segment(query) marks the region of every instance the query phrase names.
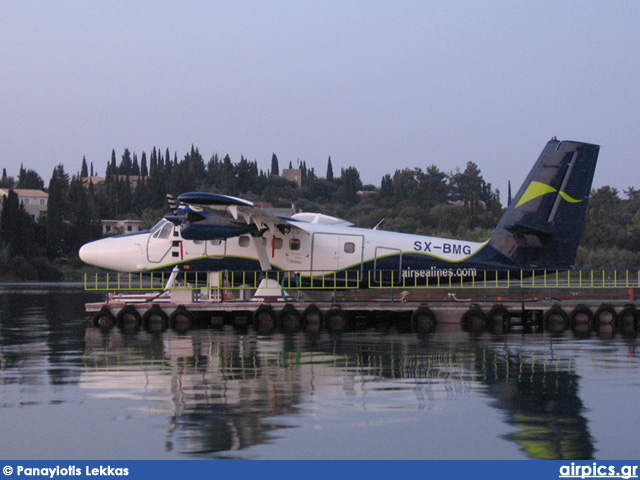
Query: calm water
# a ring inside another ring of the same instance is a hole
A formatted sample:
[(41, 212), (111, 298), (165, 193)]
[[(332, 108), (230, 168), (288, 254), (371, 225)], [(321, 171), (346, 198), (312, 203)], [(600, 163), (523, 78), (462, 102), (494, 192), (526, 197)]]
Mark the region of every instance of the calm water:
[(456, 327), (440, 328), (428, 337), (371, 331), (348, 333), (335, 337), (328, 334), (265, 337), (228, 330), (194, 330), (182, 335), (171, 331), (160, 334), (108, 332), (85, 326), (84, 302), (100, 300), (73, 285), (0, 286), (0, 457), (7, 459), (165, 459), (188, 458), (290, 459), (517, 459), (540, 458), (590, 459), (637, 458), (640, 451), (640, 363), (637, 338), (619, 336), (576, 338), (570, 331), (559, 335), (543, 334), (470, 335)]

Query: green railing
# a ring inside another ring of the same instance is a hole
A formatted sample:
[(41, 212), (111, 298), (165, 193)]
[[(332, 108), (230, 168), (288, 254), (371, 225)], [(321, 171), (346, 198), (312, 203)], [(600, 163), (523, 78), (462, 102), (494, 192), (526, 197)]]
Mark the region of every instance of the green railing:
[[(105, 272), (96, 272), (92, 273), (85, 273), (84, 278), (84, 289), (87, 291), (157, 291), (165, 287), (171, 276), (171, 272), (151, 272), (129, 273)], [(171, 285), (171, 289), (194, 289), (207, 288), (208, 284), (208, 277), (206, 272), (196, 272), (195, 276), (189, 272), (189, 279), (186, 273), (178, 273)]]
[(237, 290), (254, 290), (262, 286), (269, 288), (279, 288), (289, 290), (321, 290), (356, 289), (361, 287), (362, 275), (360, 271), (271, 271), (267, 272), (255, 271), (195, 272), (183, 271), (178, 273), (166, 272), (148, 272), (128, 273), (104, 272), (84, 273), (84, 289), (88, 291), (158, 291), (158, 289), (182, 289), (189, 290), (212, 289)]
[(577, 269), (563, 270), (485, 270), (463, 269), (433, 269), (431, 270), (404, 270), (368, 272), (368, 282), (369, 288), (387, 288), (391, 287), (407, 289), (452, 289), (456, 288), (473, 289), (547, 288), (569, 288), (573, 289), (588, 288), (635, 288), (640, 286), (640, 270), (581, 270)]
[(426, 270), (383, 270), (363, 272), (353, 270), (328, 272), (324, 271), (271, 271), (267, 272), (255, 271), (197, 272), (184, 271), (176, 273), (164, 272), (119, 273), (109, 272), (85, 273), (84, 288), (88, 291), (158, 291), (166, 288), (192, 290), (208, 289), (229, 290), (255, 290), (261, 286), (289, 290), (336, 290), (366, 288), (377, 289), (397, 288), (408, 289), (455, 289), (568, 288), (572, 289), (591, 288), (640, 288), (640, 270), (519, 270), (430, 269)]

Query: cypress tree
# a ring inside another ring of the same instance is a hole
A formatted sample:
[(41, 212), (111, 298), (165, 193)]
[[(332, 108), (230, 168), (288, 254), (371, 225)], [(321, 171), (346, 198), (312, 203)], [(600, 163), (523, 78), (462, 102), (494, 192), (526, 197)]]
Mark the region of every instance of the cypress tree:
[(112, 149), (111, 160), (109, 164), (107, 166), (105, 175), (107, 179), (116, 175), (117, 175), (116, 155), (114, 149)]
[(274, 175), (279, 176), (279, 168), (278, 159), (275, 153), (272, 154), (271, 165), (271, 175)]
[(29, 169), (24, 169), (21, 165), (20, 173), (16, 187), (20, 189), (42, 189), (44, 186), (44, 182), (37, 172), (33, 170)]
[(362, 184), (358, 170), (354, 167), (350, 167), (342, 170), (342, 193), (343, 201), (349, 205), (357, 204), (357, 191), (362, 188)]
[(133, 155), (133, 162), (131, 171), (131, 175), (134, 175), (139, 176), (140, 174), (140, 168), (138, 162), (137, 155), (135, 152)]
[(6, 170), (6, 168), (3, 168), (2, 178), (0, 182), (0, 188), (12, 188), (14, 185), (14, 180), (13, 178), (8, 176)]
[(3, 208), (0, 214), (0, 238), (5, 246), (8, 247), (10, 255), (14, 257), (19, 256), (29, 257), (34, 255), (36, 250), (34, 227), (34, 222), (29, 214), (25, 211), (24, 206), (20, 204), (18, 196), (13, 190), (9, 190), (8, 195), (4, 196), (2, 202)]
[(88, 177), (88, 168), (85, 155), (83, 156), (80, 174), (81, 177)]
[(133, 165), (132, 163), (131, 154), (128, 148), (125, 148), (124, 152), (122, 156), (121, 162), (118, 168), (118, 174), (123, 175), (128, 175), (132, 174)]
[[(70, 231), (68, 248), (75, 250), (93, 238), (92, 231), (92, 221), (90, 208), (87, 193), (87, 189), (84, 188), (80, 179), (74, 176), (71, 181), (69, 189), (69, 219), (73, 227)], [(90, 187), (92, 191), (92, 183)]]
[(148, 170), (147, 165), (146, 154), (143, 150), (141, 157), (140, 171), (140, 175), (144, 177), (148, 176)]
[(333, 182), (334, 178), (333, 170), (331, 161), (331, 157), (329, 156), (327, 165), (326, 180), (332, 182)]
[(10, 188), (8, 195), (4, 195), (2, 199), (2, 210), (0, 214), (0, 238), (4, 245), (8, 247), (11, 255), (16, 255), (16, 246), (19, 239), (14, 238), (18, 231), (18, 218), (19, 200), (17, 194)]
[(64, 234), (63, 230), (64, 226), (63, 222), (64, 200), (64, 181), (60, 176), (61, 171), (58, 167), (63, 167), (60, 165), (54, 168), (52, 176), (49, 184), (46, 229), (46, 250), (48, 258), (52, 260), (62, 254)]

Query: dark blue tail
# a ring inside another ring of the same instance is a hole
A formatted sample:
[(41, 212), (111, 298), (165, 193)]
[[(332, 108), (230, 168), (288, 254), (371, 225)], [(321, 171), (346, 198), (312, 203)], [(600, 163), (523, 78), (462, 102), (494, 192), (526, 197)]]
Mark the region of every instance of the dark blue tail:
[(571, 268), (574, 263), (581, 234), (583, 229), (587, 205), (600, 146), (585, 143), (552, 139), (548, 142), (524, 183), (507, 209), (490, 239), (488, 251), (494, 252), (496, 261), (512, 263), (522, 268)]

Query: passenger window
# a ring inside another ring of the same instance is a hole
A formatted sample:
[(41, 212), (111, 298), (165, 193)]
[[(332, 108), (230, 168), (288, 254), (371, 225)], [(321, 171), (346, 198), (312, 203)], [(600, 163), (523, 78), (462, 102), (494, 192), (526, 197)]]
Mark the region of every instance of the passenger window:
[(239, 239), (239, 246), (242, 247), (248, 247), (250, 243), (250, 238), (247, 236), (240, 236)]
[(201, 245), (205, 242), (202, 240), (194, 240), (194, 244), (197, 245)]
[(278, 250), (283, 248), (283, 239), (281, 238), (276, 237), (274, 240), (274, 247), (277, 251)]
[(301, 246), (301, 243), (299, 239), (291, 239), (289, 243), (289, 246), (290, 250), (295, 251), (299, 250)]
[(346, 242), (344, 245), (344, 252), (350, 254), (355, 252), (355, 244), (352, 242)]
[(221, 240), (217, 239), (213, 239), (209, 241), (210, 245), (215, 246), (219, 246), (222, 242)]

